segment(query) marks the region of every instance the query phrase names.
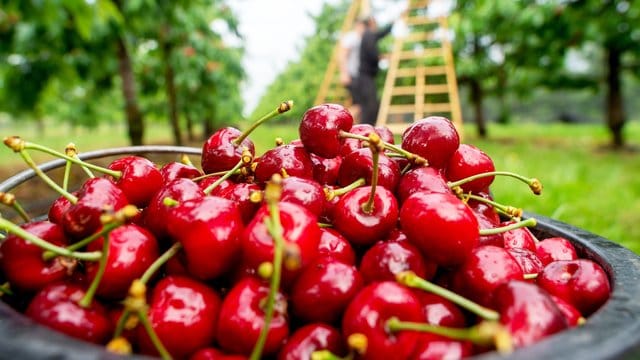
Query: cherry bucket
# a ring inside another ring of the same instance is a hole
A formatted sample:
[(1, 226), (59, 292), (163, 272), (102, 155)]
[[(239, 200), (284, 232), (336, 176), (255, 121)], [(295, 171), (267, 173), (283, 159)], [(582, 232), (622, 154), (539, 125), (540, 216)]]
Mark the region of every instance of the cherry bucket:
[[(640, 338), (637, 334), (640, 330), (640, 299), (640, 257), (629, 250), (609, 240), (562, 222), (534, 214), (526, 214), (526, 217), (535, 217), (539, 224), (532, 230), (540, 238), (560, 236), (570, 240), (581, 257), (593, 260), (604, 268), (612, 285), (612, 293), (606, 304), (588, 318), (585, 324), (549, 337), (531, 346), (517, 350), (507, 357), (496, 353), (487, 353), (474, 358), (479, 359), (569, 359), (619, 359), (640, 357)], [(36, 324), (0, 300), (0, 351), (13, 358), (46, 359), (94, 359), (119, 358), (119, 356), (106, 352), (104, 348), (74, 339)], [(200, 155), (201, 150), (197, 148), (169, 146), (138, 146), (108, 149), (89, 152), (78, 155), (84, 160), (101, 159), (129, 154), (149, 156), (177, 156), (181, 154)], [(35, 174), (32, 170), (25, 170), (0, 183), (0, 192), (8, 192), (27, 188)], [(56, 160), (39, 165), (44, 172), (63, 168), (65, 160)], [(28, 211), (38, 214), (38, 204), (26, 204)], [(10, 218), (10, 211), (5, 211), (5, 217)]]

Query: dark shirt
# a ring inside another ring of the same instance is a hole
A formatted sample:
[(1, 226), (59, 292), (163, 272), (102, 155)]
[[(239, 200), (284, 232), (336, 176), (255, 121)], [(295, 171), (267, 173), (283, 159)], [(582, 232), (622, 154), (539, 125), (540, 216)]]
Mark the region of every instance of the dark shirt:
[(378, 71), (379, 52), (378, 47), (378, 41), (390, 33), (392, 27), (392, 23), (376, 31), (366, 30), (362, 36), (360, 48), (360, 60), (359, 73), (362, 75), (371, 76), (375, 76)]

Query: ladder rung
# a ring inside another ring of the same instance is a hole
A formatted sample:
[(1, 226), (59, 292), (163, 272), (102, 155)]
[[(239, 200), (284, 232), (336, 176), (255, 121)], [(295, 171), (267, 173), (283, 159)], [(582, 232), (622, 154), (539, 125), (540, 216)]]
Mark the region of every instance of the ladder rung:
[(451, 110), (451, 104), (449, 103), (425, 103), (424, 106), (424, 112), (429, 113), (450, 112)]
[(415, 1), (410, 1), (410, 3), (408, 9), (420, 9), (424, 8), (428, 6), (430, 2), (430, 0), (413, 0)]
[(390, 105), (388, 111), (389, 114), (396, 114), (413, 113), (415, 110), (415, 104), (404, 104), (400, 105)]
[(403, 134), (406, 129), (409, 125), (412, 125), (409, 123), (388, 123), (384, 125), (393, 133), (396, 134)]
[(434, 39), (434, 33), (430, 31), (428, 32), (422, 31), (420, 32), (415, 32), (411, 33), (404, 37), (404, 39), (403, 39), (405, 43), (416, 42), (421, 42)]
[(407, 95), (415, 95), (416, 91), (416, 87), (413, 85), (411, 86), (398, 86), (394, 87), (391, 94), (392, 96)]
[(423, 49), (419, 51), (409, 50), (400, 52), (398, 58), (401, 60), (416, 59), (420, 59), (430, 57), (438, 57), (443, 56), (442, 48), (429, 48)]
[[(429, 76), (438, 75), (442, 75), (446, 74), (446, 67), (443, 65), (436, 65), (432, 66), (425, 66), (423, 71), (425, 75)], [(410, 77), (416, 77), (416, 70), (415, 66), (410, 68), (398, 68), (395, 74), (395, 78)]]
[(427, 94), (437, 94), (448, 93), (449, 91), (449, 85), (447, 84), (428, 84), (424, 86), (424, 93)]
[(409, 25), (426, 25), (437, 24), (439, 23), (439, 19), (419, 16), (414, 16), (416, 17), (409, 17), (405, 19), (406, 24)]

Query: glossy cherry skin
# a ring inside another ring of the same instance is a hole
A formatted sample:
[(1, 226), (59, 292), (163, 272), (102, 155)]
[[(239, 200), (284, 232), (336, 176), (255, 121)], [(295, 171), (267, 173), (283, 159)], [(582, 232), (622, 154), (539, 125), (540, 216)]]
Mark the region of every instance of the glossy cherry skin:
[(389, 127), (385, 126), (376, 126), (375, 129), (376, 133), (380, 136), (381, 140), (382, 140), (388, 143), (393, 144), (395, 143), (395, 139), (393, 133)]
[(318, 256), (330, 256), (346, 264), (354, 265), (356, 261), (355, 251), (347, 239), (336, 230), (331, 228), (323, 228), (325, 227), (319, 229), (321, 233), (318, 248)]
[(407, 241), (393, 242), (395, 241), (379, 241), (364, 253), (360, 263), (359, 269), (366, 283), (370, 283), (376, 281), (395, 281), (397, 273), (408, 271), (412, 271), (419, 276), (429, 280), (434, 277), (437, 267), (435, 264), (426, 262), (418, 249), (413, 245)]
[(75, 238), (82, 238), (95, 232), (101, 225), (100, 217), (106, 207), (116, 211), (128, 204), (128, 200), (122, 190), (114, 184), (111, 180), (104, 178), (91, 178), (84, 183), (78, 193), (78, 202), (70, 207), (64, 214), (62, 218), (62, 224), (66, 233)]
[(570, 327), (574, 327), (580, 324), (586, 320), (584, 318), (577, 308), (568, 302), (554, 295), (549, 295), (554, 302), (565, 318), (569, 326)]
[(363, 280), (355, 266), (343, 263), (331, 257), (321, 257), (307, 266), (303, 272), (297, 278), (290, 292), (291, 304), (296, 317), (306, 322), (323, 322), (331, 324), (339, 320), (345, 308), (363, 286)]
[[(148, 315), (150, 323), (160, 340), (170, 354), (176, 358), (185, 358), (213, 342), (216, 338), (219, 312), (221, 307), (221, 300), (218, 293), (204, 284), (190, 278), (177, 276), (167, 276), (159, 281), (153, 289), (151, 296)], [(138, 327), (138, 341), (142, 354), (158, 355), (156, 350), (143, 327)]]
[(434, 334), (428, 333), (423, 333), (420, 337), (417, 343), (418, 343), (413, 353), (409, 358), (411, 360), (437, 360), (446, 359), (451, 360), (467, 358), (473, 355), (473, 346), (472, 342), (455, 340)]
[(578, 257), (576, 250), (572, 243), (567, 239), (560, 237), (551, 237), (543, 240), (537, 243), (535, 249), (536, 253), (545, 266), (553, 261), (562, 260), (576, 260)]
[(261, 205), (261, 202), (254, 202), (251, 197), (254, 192), (261, 192), (262, 188), (254, 183), (243, 182), (239, 183), (231, 183), (219, 189), (217, 188), (210, 194), (230, 200), (236, 204), (240, 212), (243, 224), (248, 224), (251, 220)]
[(405, 199), (414, 193), (420, 191), (444, 193), (450, 193), (451, 191), (447, 184), (446, 180), (441, 171), (429, 166), (422, 166), (410, 170), (401, 176), (396, 191), (400, 203), (403, 203)]
[[(536, 239), (528, 228), (517, 228), (503, 233), (504, 247), (508, 249), (513, 248), (523, 248), (532, 251), (536, 251), (536, 245), (537, 241)], [(502, 225), (507, 225), (512, 223), (512, 221), (502, 222), (501, 226)]]
[(544, 265), (538, 257), (535, 252), (522, 248), (509, 248), (511, 249), (506, 249), (513, 258), (514, 258), (521, 268), (524, 274), (538, 274), (544, 269)]
[(271, 179), (273, 174), (282, 174), (282, 169), (290, 176), (295, 176), (307, 179), (313, 179), (313, 164), (309, 155), (303, 147), (288, 144), (279, 146), (266, 151), (257, 161), (255, 172), (255, 178), (258, 183), (263, 183)]
[(333, 213), (333, 222), (335, 229), (342, 233), (352, 244), (363, 246), (370, 245), (383, 238), (396, 226), (398, 214), (398, 207), (397, 202), (392, 192), (382, 187), (377, 187), (374, 197), (373, 205), (371, 213), (366, 213), (362, 207), (367, 202), (372, 190), (370, 186), (365, 186), (353, 190), (344, 195), (335, 206)]
[(323, 323), (312, 323), (301, 327), (291, 335), (284, 346), (280, 351), (278, 355), (278, 360), (307, 360), (312, 358), (311, 355), (316, 351), (327, 350), (336, 355), (341, 356), (345, 355), (345, 345), (338, 329)]
[(386, 328), (386, 324), (389, 318), (394, 317), (404, 321), (424, 322), (424, 317), (420, 303), (412, 291), (395, 282), (377, 282), (369, 285), (362, 289), (348, 306), (342, 320), (343, 335), (345, 339), (355, 333), (360, 333), (366, 336), (368, 345), (365, 352), (359, 358), (368, 360), (381, 359), (405, 359), (411, 354), (419, 337), (419, 333), (412, 331), (401, 331), (391, 334)]
[(311, 161), (313, 165), (313, 179), (322, 185), (332, 185), (336, 183), (338, 175), (342, 162), (342, 157), (338, 156), (330, 159), (323, 158), (312, 153), (309, 154)]
[(607, 275), (600, 265), (588, 259), (577, 259), (575, 260), (560, 260), (549, 263), (539, 275), (537, 279), (538, 285), (549, 293), (558, 297), (568, 302), (574, 306), (585, 316), (590, 315), (603, 305), (609, 298), (611, 290), (610, 284)]
[(438, 295), (417, 289), (413, 291), (421, 304), (425, 318), (426, 323), (434, 325), (449, 327), (461, 328), (466, 326), (466, 319), (464, 314), (460, 308), (450, 301)]
[(208, 347), (199, 350), (195, 353), (189, 357), (189, 360), (247, 360), (248, 358), (242, 355), (233, 355), (227, 354), (218, 349), (212, 347)]
[(165, 184), (179, 178), (186, 178), (191, 179), (204, 175), (201, 171), (193, 166), (178, 162), (173, 161), (168, 163), (164, 165), (159, 169)]
[[(0, 245), (0, 263), (4, 277), (10, 283), (12, 288), (28, 291), (38, 291), (48, 284), (66, 278), (70, 269), (64, 265), (65, 259), (60, 256), (48, 261), (43, 260), (43, 249), (13, 234), (9, 234)], [(47, 221), (38, 221), (22, 225), (22, 229), (52, 244), (64, 247), (68, 242), (61, 226)]]
[(175, 210), (175, 206), (171, 206), (164, 203), (164, 198), (169, 198), (181, 203), (190, 200), (204, 197), (203, 191), (196, 183), (189, 179), (185, 178), (180, 178), (168, 183), (155, 194), (143, 212), (144, 226), (151, 230), (159, 239), (168, 235), (168, 225), (170, 213)]
[(431, 116), (415, 122), (406, 129), (403, 134), (401, 147), (406, 150), (427, 159), (430, 166), (440, 169), (445, 169), (448, 165), (450, 159), (459, 146), (460, 142), (459, 136), (457, 131), (451, 122), (447, 118), (435, 116)]
[[(278, 204), (283, 237), (290, 246), (295, 246), (299, 252), (300, 267), (296, 269), (288, 269), (283, 266), (283, 286), (290, 285), (303, 268), (316, 258), (318, 251), (318, 246), (320, 238), (320, 230), (315, 216), (302, 206), (286, 202), (282, 202)], [(247, 226), (242, 236), (242, 254), (243, 260), (250, 268), (257, 268), (261, 263), (273, 261), (273, 240), (264, 221), (271, 216), (268, 208), (265, 204), (256, 214), (251, 222)]]
[(78, 302), (85, 296), (85, 290), (78, 285), (61, 282), (56, 282), (48, 285), (38, 292), (27, 307), (25, 315), (38, 323), (78, 339), (98, 344), (104, 344), (112, 334), (113, 327), (106, 310), (101, 304), (94, 300), (89, 307), (85, 308), (80, 306)]
[(499, 286), (495, 291), (494, 302), (496, 310), (500, 313), (500, 322), (505, 325), (512, 337), (513, 342), (516, 347), (521, 347), (533, 344), (545, 337), (566, 329), (568, 325), (563, 315), (549, 295), (544, 290), (533, 284), (523, 281), (513, 280)]
[[(484, 152), (473, 145), (465, 144), (460, 144), (449, 160), (446, 170), (446, 175), (449, 181), (454, 182), (471, 176), (495, 171), (495, 167), (492, 159)], [(471, 192), (475, 193), (480, 192), (489, 187), (494, 180), (494, 176), (490, 176), (480, 178), (464, 184), (460, 187), (466, 192)]]
[(240, 145), (236, 145), (232, 142), (241, 135), (241, 131), (232, 127), (226, 127), (220, 129), (210, 136), (203, 145), (202, 152), (201, 165), (203, 170), (206, 174), (229, 170), (233, 168), (241, 159), (242, 153), (245, 148), (250, 151), (251, 155), (255, 155), (255, 146), (251, 139), (245, 138)]
[(316, 154), (325, 158), (333, 158), (338, 155), (342, 139), (339, 134), (342, 131), (348, 132), (351, 128), (353, 124), (353, 118), (349, 111), (341, 105), (335, 104), (320, 104), (309, 109), (304, 113), (299, 126), (299, 131), (300, 139), (308, 152)]
[[(386, 127), (374, 127), (369, 124), (356, 124), (348, 131), (352, 134), (359, 135), (367, 137), (374, 132), (380, 136), (381, 140), (391, 144), (394, 143), (393, 133)], [(361, 148), (368, 147), (367, 141), (350, 138), (345, 138), (340, 148), (340, 155), (344, 157), (348, 155), (352, 152)]]
[(403, 204), (400, 211), (400, 219), (401, 227), (410, 242), (420, 249), (427, 260), (432, 261), (439, 265), (448, 266), (458, 265), (466, 261), (474, 248), (478, 245), (479, 239), (478, 223), (471, 209), (453, 194), (417, 192), (408, 197)]
[[(347, 186), (357, 180), (363, 178), (370, 186), (373, 173), (373, 160), (370, 148), (362, 148), (354, 151), (343, 158), (338, 177), (338, 184), (341, 186)], [(391, 191), (395, 191), (400, 178), (400, 170), (397, 164), (384, 154), (380, 154), (378, 165), (378, 185)]]
[[(125, 224), (109, 232), (109, 243), (106, 268), (97, 290), (97, 294), (105, 298), (114, 299), (123, 299), (127, 294), (132, 281), (141, 277), (147, 269), (159, 256), (158, 242), (151, 232), (140, 226), (132, 224)], [(94, 279), (99, 267), (98, 262), (87, 263), (86, 268), (89, 282)], [(102, 251), (104, 238), (100, 238), (87, 245), (87, 251)]]
[(196, 278), (202, 280), (210, 280), (218, 277), (228, 271), (237, 260), (241, 250), (240, 236), (244, 229), (240, 212), (236, 204), (229, 200), (214, 196), (206, 196), (182, 202), (175, 208), (169, 221), (169, 231), (172, 238), (181, 243), (186, 262), (187, 271)]
[(323, 189), (321, 185), (315, 181), (310, 179), (306, 179), (294, 176), (284, 177), (282, 181), (282, 189), (280, 201), (285, 202), (290, 202), (298, 204), (306, 208), (317, 217), (321, 216), (324, 211), (326, 197)]
[[(227, 178), (221, 182), (208, 193), (208, 195), (212, 195), (219, 196), (219, 193), (223, 191), (236, 183), (231, 179)], [(211, 185), (217, 181), (222, 177), (220, 176), (215, 176), (209, 175), (198, 182), (199, 187), (204, 191), (204, 190), (208, 189), (210, 185)]]
[[(492, 206), (475, 201), (469, 201), (467, 203), (472, 210), (478, 222), (480, 229), (492, 229), (500, 226), (501, 221), (497, 213)], [(481, 245), (492, 245), (501, 247), (505, 247), (505, 241), (502, 233), (496, 233), (498, 234), (481, 235), (479, 241)]]
[[(252, 351), (262, 329), (265, 325), (264, 320), (264, 311), (262, 305), (268, 295), (269, 289), (268, 285), (253, 277), (245, 277), (234, 285), (223, 301), (219, 316), (218, 327), (218, 343), (225, 350), (230, 352), (249, 356)], [(287, 306), (285, 296), (279, 292), (277, 292), (275, 310), (269, 328), (263, 352), (264, 357), (276, 354), (287, 339), (289, 332), (289, 327), (286, 310)]]
[[(71, 202), (64, 196), (60, 196), (53, 202), (49, 209), (48, 214), (48, 220), (53, 223), (62, 224), (63, 218), (64, 213), (72, 206)], [(77, 197), (77, 192), (74, 192), (73, 195)]]
[(145, 158), (131, 155), (121, 158), (114, 161), (108, 166), (110, 170), (121, 171), (121, 176), (115, 182), (117, 186), (121, 189), (130, 203), (139, 207), (145, 207), (156, 192), (161, 188), (164, 183), (163, 177), (160, 171), (153, 162)]
[(483, 305), (488, 306), (491, 304), (493, 295), (495, 290), (498, 286), (511, 280), (523, 280), (524, 276), (522, 268), (509, 252), (503, 248), (489, 245), (484, 245), (473, 249), (468, 259), (457, 269), (455, 279), (455, 288), (458, 292), (471, 299)]

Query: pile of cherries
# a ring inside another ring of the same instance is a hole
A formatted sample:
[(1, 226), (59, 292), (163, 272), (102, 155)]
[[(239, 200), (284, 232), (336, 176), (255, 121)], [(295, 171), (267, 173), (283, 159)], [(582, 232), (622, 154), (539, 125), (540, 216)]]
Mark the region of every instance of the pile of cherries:
[[(490, 156), (474, 146), (460, 143), (457, 131), (446, 117), (427, 117), (408, 126), (398, 146), (388, 128), (353, 123), (352, 115), (340, 105), (324, 104), (306, 110), (299, 127), (299, 141), (281, 142), (258, 157), (248, 135), (257, 125), (291, 108), (287, 101), (243, 132), (230, 127), (220, 129), (203, 144), (200, 170), (186, 158), (160, 166), (141, 156), (123, 156), (104, 168), (79, 159), (73, 146), (63, 153), (11, 136), (4, 143), (17, 153), (61, 196), (51, 205), (46, 220), (31, 220), (11, 194), (0, 194), (1, 202), (16, 209), (26, 220), (21, 226), (0, 217), (1, 236), (0, 259), (2, 299), (36, 322), (76, 338), (105, 346), (108, 351), (125, 354), (138, 353), (178, 359), (455, 359), (495, 350), (506, 352), (535, 343), (552, 334), (581, 324), (607, 301), (611, 291), (607, 275), (596, 262), (579, 257), (569, 240), (558, 237), (539, 239), (529, 230), (536, 220), (522, 218), (522, 210), (495, 202), (489, 188), (495, 176), (509, 176), (528, 185), (535, 194), (543, 190), (539, 180), (495, 169)], [(39, 170), (28, 155), (40, 150), (67, 160), (67, 169), (79, 165), (88, 178), (75, 192), (68, 189), (68, 171), (60, 185)]]

